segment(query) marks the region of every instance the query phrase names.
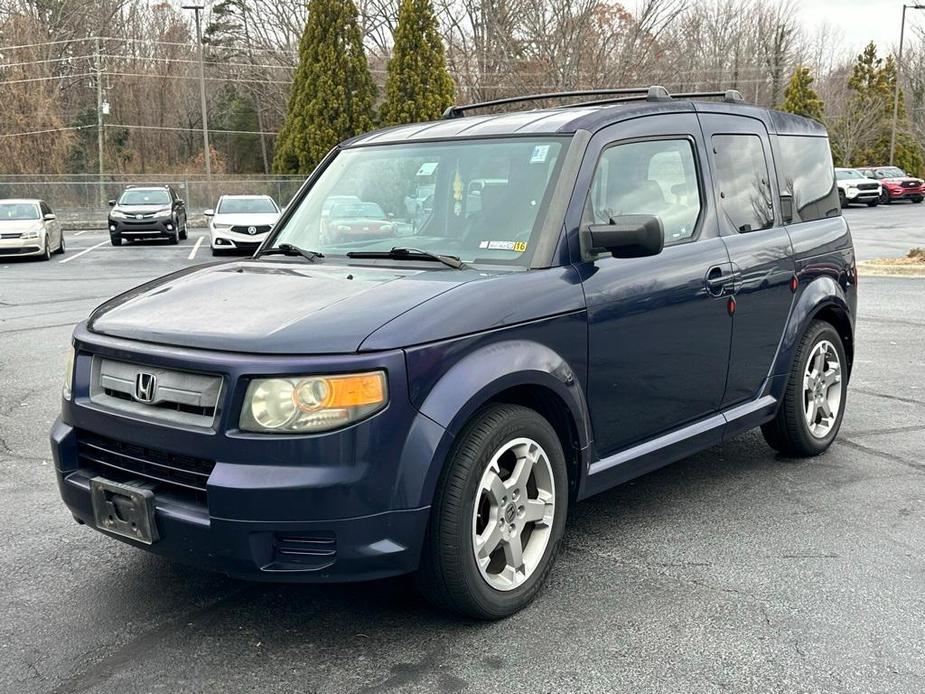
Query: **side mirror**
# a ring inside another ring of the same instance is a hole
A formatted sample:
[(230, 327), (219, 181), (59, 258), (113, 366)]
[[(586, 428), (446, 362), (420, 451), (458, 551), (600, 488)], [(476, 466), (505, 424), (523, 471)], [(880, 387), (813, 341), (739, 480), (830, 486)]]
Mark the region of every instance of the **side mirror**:
[(215, 210), (213, 209), (206, 209), (203, 214), (207, 217), (211, 217), (215, 215)]
[(44, 221), (53, 221), (57, 219), (56, 215), (53, 213), (48, 213), (43, 216)]
[(178, 205), (182, 206), (185, 205), (185, 201), (182, 199), (178, 199), (177, 201)]
[(781, 212), (782, 220), (784, 224), (790, 224), (793, 220), (793, 196), (789, 194), (783, 194), (780, 196)]
[(662, 222), (658, 217), (651, 215), (637, 214), (635, 215), (623, 215), (611, 218), (609, 224), (589, 226), (591, 250), (597, 252), (608, 252), (615, 258), (634, 258), (658, 255), (664, 248), (664, 232)]
[(109, 199), (108, 204), (110, 207), (114, 207), (117, 203), (117, 201), (115, 200), (110, 200)]

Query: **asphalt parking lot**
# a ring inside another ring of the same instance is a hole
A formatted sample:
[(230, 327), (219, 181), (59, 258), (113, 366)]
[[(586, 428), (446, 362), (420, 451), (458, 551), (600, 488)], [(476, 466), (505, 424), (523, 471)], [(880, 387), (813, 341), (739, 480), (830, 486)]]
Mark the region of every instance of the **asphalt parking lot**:
[[(0, 261), (0, 692), (457, 692), (881, 692), (921, 694), (925, 685), (925, 279), (861, 278), (856, 364), (841, 435), (830, 451), (816, 460), (799, 462), (777, 458), (754, 431), (574, 507), (558, 562), (547, 588), (529, 609), (501, 623), (463, 622), (430, 609), (403, 580), (348, 586), (283, 586), (248, 584), (153, 557), (75, 524), (57, 496), (46, 435), (58, 410), (66, 346), (73, 325), (107, 297), (165, 272), (212, 259), (199, 229), (186, 242), (112, 248), (103, 232), (68, 234), (68, 253), (49, 262)], [(925, 245), (925, 204), (847, 210), (861, 259), (902, 254), (912, 245)]]

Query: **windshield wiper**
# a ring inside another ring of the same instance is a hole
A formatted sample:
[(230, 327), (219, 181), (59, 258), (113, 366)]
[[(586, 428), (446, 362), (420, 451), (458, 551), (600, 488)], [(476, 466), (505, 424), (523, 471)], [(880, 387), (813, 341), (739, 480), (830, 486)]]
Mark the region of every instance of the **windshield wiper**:
[(265, 249), (257, 253), (256, 257), (273, 254), (281, 254), (289, 256), (301, 256), (310, 262), (314, 262), (319, 258), (324, 258), (324, 253), (303, 249), (288, 243), (283, 243), (278, 246)]
[(348, 258), (360, 259), (365, 258), (388, 258), (406, 260), (426, 260), (439, 262), (455, 269), (462, 269), (467, 266), (456, 256), (437, 254), (421, 249), (405, 247), (394, 247), (388, 251), (353, 251), (346, 254)]

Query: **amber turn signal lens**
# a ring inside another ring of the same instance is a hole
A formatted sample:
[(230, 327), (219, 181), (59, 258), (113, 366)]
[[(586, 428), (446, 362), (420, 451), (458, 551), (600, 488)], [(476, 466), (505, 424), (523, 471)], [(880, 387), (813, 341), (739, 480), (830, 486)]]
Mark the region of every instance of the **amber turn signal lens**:
[(382, 371), (327, 379), (332, 394), (325, 406), (337, 408), (355, 407), (379, 404), (385, 401), (385, 392), (384, 375)]

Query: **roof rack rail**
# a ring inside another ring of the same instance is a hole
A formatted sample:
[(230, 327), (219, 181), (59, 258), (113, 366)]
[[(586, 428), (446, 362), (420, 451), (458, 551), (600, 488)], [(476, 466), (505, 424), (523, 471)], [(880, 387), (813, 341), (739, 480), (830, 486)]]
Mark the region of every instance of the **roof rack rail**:
[(534, 94), (515, 97), (511, 97), (457, 106), (450, 106), (443, 112), (442, 119), (450, 119), (460, 117), (467, 111), (511, 104), (562, 98), (590, 96), (609, 96), (639, 94), (646, 95), (652, 88), (650, 87), (597, 89), (581, 90)]
[(550, 99), (589, 96), (610, 96), (611, 98), (580, 102), (566, 105), (568, 107), (578, 107), (604, 105), (629, 101), (645, 100), (654, 102), (678, 99), (709, 98), (722, 98), (725, 103), (744, 103), (744, 96), (736, 90), (672, 93), (662, 86), (654, 85), (646, 88), (595, 89), (526, 95), (519, 97), (512, 97), (458, 106), (450, 106), (444, 111), (442, 119), (451, 119), (460, 117), (467, 111), (504, 105)]

